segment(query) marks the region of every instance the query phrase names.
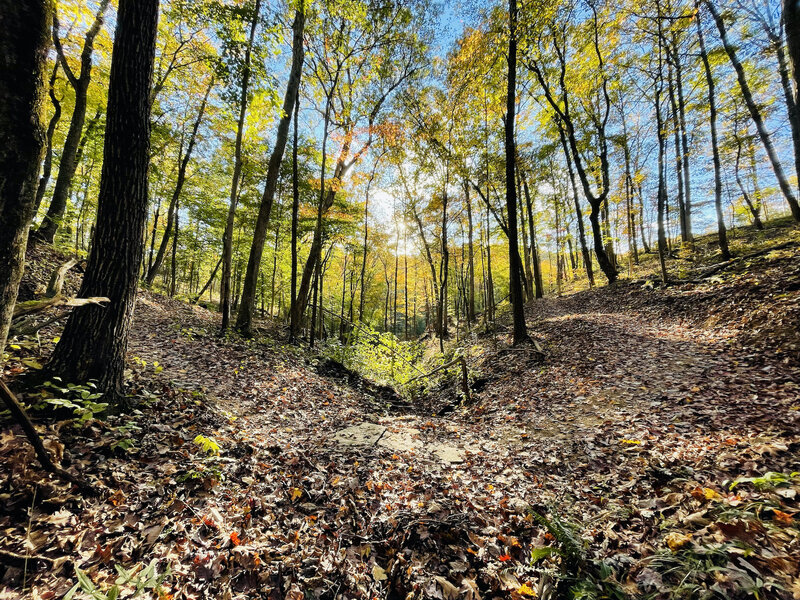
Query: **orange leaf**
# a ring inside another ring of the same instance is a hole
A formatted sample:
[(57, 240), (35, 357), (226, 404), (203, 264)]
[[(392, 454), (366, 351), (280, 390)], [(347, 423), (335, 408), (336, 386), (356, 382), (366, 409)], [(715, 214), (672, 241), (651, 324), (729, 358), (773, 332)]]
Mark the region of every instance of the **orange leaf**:
[(791, 514), (777, 510), (773, 510), (773, 516), (774, 520), (784, 525), (791, 526), (793, 522), (793, 517)]
[(512, 557), (510, 556), (511, 555), (506, 554), (498, 556), (498, 560), (502, 562), (505, 562), (511, 560)]
[(234, 545), (240, 545), (241, 543), (240, 539), (237, 532), (236, 533), (235, 531), (230, 534), (230, 538), (231, 540)]

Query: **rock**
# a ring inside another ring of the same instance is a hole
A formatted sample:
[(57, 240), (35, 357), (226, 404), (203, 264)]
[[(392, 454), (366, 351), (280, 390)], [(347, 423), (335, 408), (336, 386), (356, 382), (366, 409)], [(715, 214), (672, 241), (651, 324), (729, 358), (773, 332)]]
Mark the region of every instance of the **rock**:
[(345, 446), (374, 446), (385, 432), (386, 428), (374, 423), (361, 423), (361, 424), (349, 427), (336, 433), (334, 440), (337, 444)]
[(437, 444), (435, 444), (428, 447), (429, 451), (444, 462), (452, 464), (460, 464), (464, 462), (465, 457), (462, 449), (452, 446)]
[(411, 451), (420, 449), (423, 445), (422, 441), (415, 437), (420, 433), (418, 429), (412, 428), (406, 428), (394, 433), (388, 432), (380, 438), (378, 445), (396, 452), (400, 452)]

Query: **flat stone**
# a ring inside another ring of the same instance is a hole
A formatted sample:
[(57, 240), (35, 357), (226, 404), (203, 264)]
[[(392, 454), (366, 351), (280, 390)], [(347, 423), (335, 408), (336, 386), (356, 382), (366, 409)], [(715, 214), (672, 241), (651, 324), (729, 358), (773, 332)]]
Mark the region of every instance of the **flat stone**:
[(418, 429), (412, 428), (408, 428), (395, 432), (388, 432), (379, 439), (378, 446), (386, 448), (396, 452), (414, 451), (423, 447), (423, 442), (414, 436), (420, 433)]
[(343, 429), (336, 433), (334, 440), (337, 444), (345, 446), (374, 446), (385, 432), (386, 428), (378, 424), (366, 422)]
[(452, 464), (458, 464), (463, 463), (465, 459), (465, 455), (463, 450), (457, 447), (439, 444), (434, 444), (427, 447), (429, 451), (444, 462)]

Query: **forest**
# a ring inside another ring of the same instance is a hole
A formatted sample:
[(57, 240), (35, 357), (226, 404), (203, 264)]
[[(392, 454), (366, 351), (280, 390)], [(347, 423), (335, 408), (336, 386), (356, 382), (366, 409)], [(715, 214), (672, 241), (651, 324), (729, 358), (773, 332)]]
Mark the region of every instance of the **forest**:
[(800, 0), (0, 0), (0, 409), (0, 599), (156, 599), (629, 600), (800, 600)]

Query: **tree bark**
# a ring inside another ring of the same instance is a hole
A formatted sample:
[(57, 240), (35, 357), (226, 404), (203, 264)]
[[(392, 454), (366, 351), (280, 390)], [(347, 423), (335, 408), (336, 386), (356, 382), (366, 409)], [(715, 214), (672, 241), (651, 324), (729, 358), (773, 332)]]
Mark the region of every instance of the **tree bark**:
[(791, 76), (794, 83), (793, 90), (793, 94), (794, 104), (797, 110), (800, 111), (800, 0), (782, 0), (783, 17), (786, 34), (786, 43), (791, 66)]
[(250, 335), (255, 305), (255, 293), (265, 240), (282, 161), (288, 136), (289, 127), (299, 88), (304, 57), (303, 37), (305, 17), (302, 1), (294, 17), (293, 30), (292, 64), (283, 105), (283, 113), (278, 125), (276, 140), (269, 162), (266, 182), (255, 226), (253, 241), (248, 261), (240, 307), (237, 317), (237, 329), (246, 335)]
[(0, 195), (0, 363), (11, 321), (25, 262), (25, 254), (35, 199), (38, 169), (45, 148), (46, 133), (43, 121), (47, 56), (50, 45), (49, 28), (52, 12), (51, 3), (47, 0), (21, 2), (17, 0), (0, 0), (0, 54), (3, 58), (3, 66), (0, 70)]
[(518, 244), (517, 211), (517, 203), (515, 181), (515, 149), (514, 136), (516, 101), (517, 26), (517, 0), (509, 0), (509, 16), (508, 69), (505, 126), (506, 190), (506, 197), (510, 267), (509, 279), (510, 283), (510, 295), (513, 313), (513, 333), (512, 344), (516, 345), (528, 339), (524, 310), (524, 302), (521, 278), (521, 263)]
[(714, 169), (715, 191), (715, 211), (717, 220), (718, 238), (723, 259), (727, 260), (731, 258), (727, 237), (727, 233), (722, 210), (722, 188), (721, 159), (719, 149), (717, 126), (717, 115), (715, 85), (710, 63), (706, 50), (699, 9), (699, 2), (696, 1), (696, 8), (698, 16), (695, 20), (696, 24), (699, 44), (700, 54), (708, 89), (708, 98), (710, 118), (710, 131)]
[(104, 307), (91, 305), (75, 308), (49, 363), (49, 370), (69, 382), (81, 382), (95, 378), (111, 403), (121, 397), (128, 336), (135, 304), (139, 267), (143, 252), (143, 235), (147, 216), (150, 133), (149, 93), (152, 79), (158, 18), (159, 0), (120, 0), (112, 58), (108, 96), (107, 123), (96, 225), (87, 267), (80, 293), (81, 297), (108, 296), (110, 304)]
[(291, 286), (290, 309), (289, 322), (290, 320), (290, 340), (293, 342), (297, 334), (298, 324), (295, 313), (291, 309), (295, 306), (297, 299), (297, 284), (298, 260), (297, 253), (298, 231), (299, 205), (298, 148), (298, 117), (300, 108), (299, 103), (299, 92), (295, 100), (295, 109), (293, 119), (292, 177), (292, 191), (293, 195), (291, 225)]
[(50, 205), (47, 212), (34, 237), (52, 245), (64, 215), (71, 186), (78, 164), (77, 153), (85, 121), (88, 98), (88, 88), (91, 81), (92, 59), (95, 39), (101, 29), (106, 11), (111, 0), (101, 0), (95, 19), (86, 34), (80, 60), (80, 71), (76, 76), (69, 66), (60, 44), (57, 16), (53, 15), (53, 38), (61, 65), (75, 93), (74, 108), (70, 125), (61, 154), (58, 173)]
[(474, 250), (473, 227), (473, 218), (471, 200), (469, 194), (469, 183), (465, 180), (463, 184), (465, 192), (465, 201), (467, 210), (468, 226), (468, 294), (467, 315), (468, 323), (473, 323), (475, 319), (475, 288), (474, 265)]

